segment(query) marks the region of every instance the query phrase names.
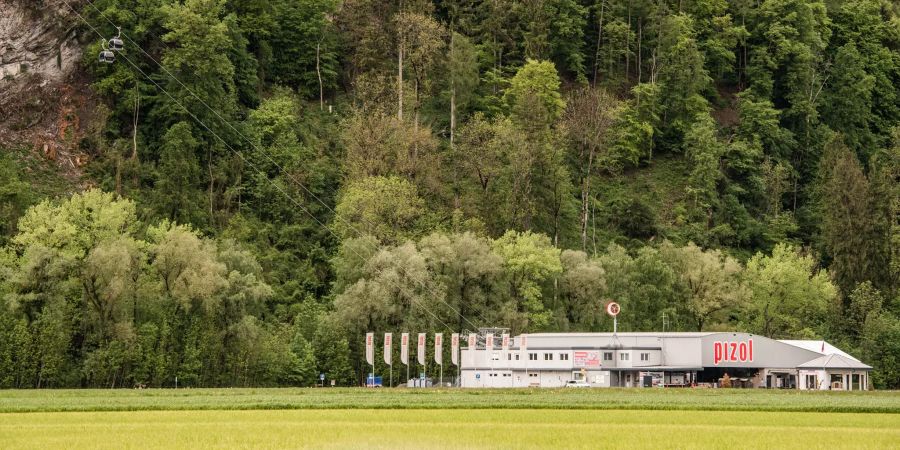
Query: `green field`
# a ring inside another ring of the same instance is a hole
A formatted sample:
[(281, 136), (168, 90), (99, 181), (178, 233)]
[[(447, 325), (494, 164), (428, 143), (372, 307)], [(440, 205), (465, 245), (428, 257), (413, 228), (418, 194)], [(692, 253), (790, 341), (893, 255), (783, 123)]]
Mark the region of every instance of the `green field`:
[(454, 390), (356, 389), (241, 389), (0, 391), (0, 448), (287, 448), (291, 447), (340, 448), (818, 448), (900, 448), (900, 392), (802, 392), (798, 391), (667, 389)]
[(509, 409), (572, 409), (717, 410), (807, 412), (861, 412), (900, 413), (900, 391), (838, 392), (819, 391), (727, 389), (430, 389), (371, 389), (355, 388), (321, 389), (287, 388), (283, 389), (185, 389), (115, 390), (26, 390), (0, 391), (0, 412), (109, 411), (153, 410), (264, 409)]
[(361, 448), (803, 448), (896, 448), (900, 443), (900, 416), (885, 414), (814, 413), (677, 411), (482, 410), (301, 410), (279, 411), (168, 411), (6, 414), (0, 415), (0, 448), (211, 448), (292, 448), (296, 447)]

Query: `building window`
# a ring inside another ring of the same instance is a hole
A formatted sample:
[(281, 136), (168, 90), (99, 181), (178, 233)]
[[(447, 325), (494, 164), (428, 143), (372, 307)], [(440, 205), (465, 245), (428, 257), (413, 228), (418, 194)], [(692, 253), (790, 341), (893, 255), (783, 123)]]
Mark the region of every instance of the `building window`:
[(529, 360), (532, 361), (537, 361), (537, 353), (529, 353)]
[(560, 353), (560, 358), (558, 358), (562, 361), (568, 361), (569, 359), (569, 354), (567, 353)]
[(649, 353), (641, 353), (640, 355), (641, 361), (649, 361)]
[(520, 355), (518, 354), (519, 353), (515, 354), (515, 359), (517, 362), (520, 358)]
[(495, 361), (499, 361), (500, 357), (499, 353), (495, 352), (493, 353), (492, 354), (492, 360)]
[(631, 358), (630, 357), (628, 353), (621, 353), (620, 356), (620, 360), (623, 361), (627, 361)]
[(543, 354), (545, 362), (546, 361), (552, 361), (553, 359), (553, 354), (551, 353), (545, 353)]
[(603, 357), (604, 361), (612, 361), (613, 359), (613, 353), (611, 352), (604, 352)]
[(818, 389), (818, 387), (817, 376), (813, 374), (812, 375), (808, 374), (806, 376), (806, 388), (809, 389)]
[(511, 354), (507, 354), (508, 358), (508, 360), (512, 360), (512, 356)]
[(529, 378), (535, 377), (534, 378), (538, 377), (538, 374), (536, 373), (529, 373)]

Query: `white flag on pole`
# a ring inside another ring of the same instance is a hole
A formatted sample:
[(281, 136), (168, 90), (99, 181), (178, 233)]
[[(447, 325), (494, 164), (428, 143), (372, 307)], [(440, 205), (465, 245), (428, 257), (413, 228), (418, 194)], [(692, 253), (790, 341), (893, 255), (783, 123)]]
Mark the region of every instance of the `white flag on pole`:
[(501, 346), (503, 351), (507, 351), (509, 350), (510, 338), (509, 334), (502, 334), (501, 339)]
[(401, 348), (400, 359), (403, 365), (408, 365), (409, 347), (409, 333), (401, 333)]
[(459, 347), (459, 337), (460, 339), (459, 333), (453, 333), (451, 336), (451, 361), (453, 365), (459, 365), (458, 357)]
[(468, 349), (472, 350), (476, 349), (477, 343), (477, 334), (475, 333), (469, 333), (468, 337), (468, 341), (467, 345)]
[(526, 352), (527, 350), (527, 336), (522, 334), (519, 338), (519, 343), (520, 351), (522, 352)]
[(442, 365), (442, 333), (435, 333), (434, 344), (435, 348), (434, 349), (434, 357), (435, 361), (438, 365)]
[(384, 338), (384, 360), (387, 365), (392, 365), (392, 333), (385, 333)]
[(486, 335), (485, 336), (485, 349), (488, 350), (493, 350), (494, 346), (494, 342), (493, 341), (494, 335), (490, 333)]
[(418, 363), (424, 366), (425, 364), (425, 355), (426, 333), (418, 333), (417, 351)]
[(366, 360), (369, 365), (374, 365), (374, 333), (370, 332), (366, 334)]

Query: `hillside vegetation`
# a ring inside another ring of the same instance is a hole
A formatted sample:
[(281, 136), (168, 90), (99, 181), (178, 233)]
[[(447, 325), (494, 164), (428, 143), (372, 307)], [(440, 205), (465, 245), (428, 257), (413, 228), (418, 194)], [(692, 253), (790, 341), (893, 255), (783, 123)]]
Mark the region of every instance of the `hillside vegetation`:
[[(610, 299), (621, 303), (620, 331), (742, 330), (777, 338), (826, 339), (874, 366), (874, 386), (900, 388), (900, 19), (900, 5), (889, 0), (493, 0), (489, 1), (263, 0), (99, 0), (77, 5), (76, 39), (86, 47), (79, 71), (91, 80), (91, 124), (62, 137), (73, 152), (85, 156), (84, 179), (70, 185), (25, 151), (5, 149), (0, 164), (0, 387), (168, 387), (259, 386), (312, 385), (320, 373), (342, 385), (359, 384), (367, 371), (362, 345), (364, 332), (468, 332), (484, 326), (508, 327), (513, 333), (558, 330), (611, 331), (603, 306)], [(118, 25), (126, 45), (113, 65), (96, 62), (103, 40), (114, 36)], [(404, 380), (406, 371), (394, 354), (393, 380)], [(446, 344), (444, 377), (454, 376)], [(378, 350), (375, 372), (389, 377)]]

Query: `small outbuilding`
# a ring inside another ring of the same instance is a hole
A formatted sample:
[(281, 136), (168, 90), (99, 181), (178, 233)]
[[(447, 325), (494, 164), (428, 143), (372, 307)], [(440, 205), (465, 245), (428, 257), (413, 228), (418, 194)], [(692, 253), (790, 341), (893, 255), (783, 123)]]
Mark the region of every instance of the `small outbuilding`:
[(835, 353), (822, 356), (798, 365), (800, 380), (800, 389), (861, 390), (866, 390), (868, 383), (868, 373), (872, 367), (850, 357)]

